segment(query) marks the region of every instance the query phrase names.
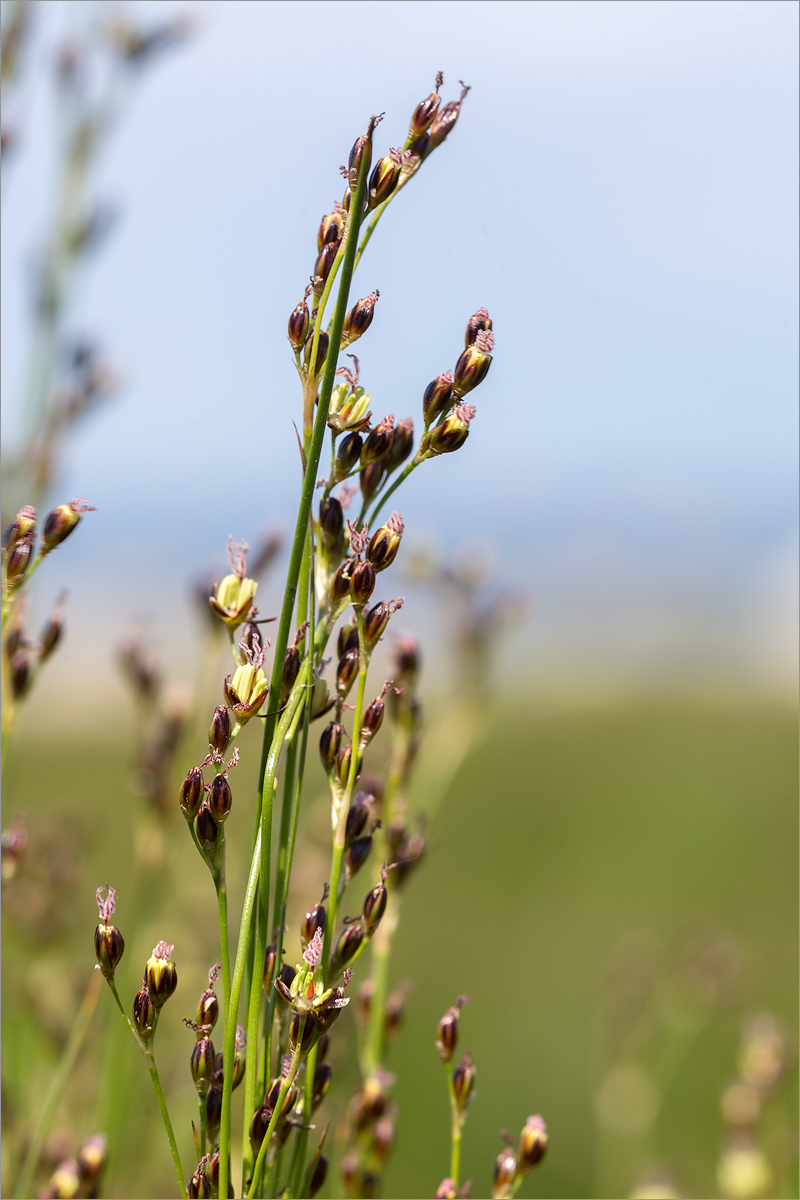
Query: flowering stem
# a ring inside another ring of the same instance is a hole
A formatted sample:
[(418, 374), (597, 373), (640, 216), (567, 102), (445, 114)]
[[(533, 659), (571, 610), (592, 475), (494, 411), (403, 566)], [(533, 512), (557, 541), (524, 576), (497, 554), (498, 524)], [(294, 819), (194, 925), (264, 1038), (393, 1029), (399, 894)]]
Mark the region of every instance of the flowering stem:
[(260, 1148), (255, 1164), (250, 1188), (247, 1194), (247, 1200), (254, 1200), (270, 1141), (275, 1128), (282, 1113), (284, 1101), (298, 1071), (302, 1058), (302, 1041), (305, 1025), (304, 1015), (299, 1023), (296, 1045), (288, 1072), (282, 1083), (280, 1093), (271, 1117), (270, 1122)]
[(364, 637), (362, 611), (360, 607), (356, 610), (358, 627), (359, 649), (359, 668), (357, 696), (353, 720), (352, 748), (347, 783), (340, 803), (337, 826), (334, 832), (327, 917), (325, 925), (322, 962), (329, 967), (331, 954), (331, 942), (335, 926), (342, 879), (342, 869), (345, 847), (345, 838), (347, 817), (357, 774), (359, 761), (358, 744), (363, 714), (366, 678), (368, 666), (368, 656)]
[(72, 1072), (95, 1009), (102, 985), (102, 976), (99, 969), (93, 972), (80, 1008), (77, 1014), (67, 1043), (39, 1115), (15, 1188), (15, 1194), (23, 1200), (28, 1196), (53, 1114)]
[(455, 1092), (451, 1069), (449, 1063), (443, 1061), (445, 1072), (447, 1078), (451, 1109), (451, 1151), (450, 1176), (457, 1188), (459, 1180), (461, 1143), (463, 1122)]
[(226, 872), (226, 847), (224, 826), (219, 826), (219, 841), (218, 845), (219, 867), (215, 877), (215, 886), (217, 895), (223, 987), (223, 1011), (226, 1015), (225, 1020), (229, 1020), (230, 1006), (231, 980), (228, 929)]
[(181, 1199), (185, 1198), (187, 1193), (182, 1170), (178, 1148), (158, 1072), (153, 1051), (151, 1046), (155, 1036), (160, 1013), (160, 1009), (156, 1009), (149, 1046), (144, 1042), (128, 1016), (120, 1000), (113, 977), (108, 982), (116, 1003), (146, 1062), (153, 1084), (170, 1146), (180, 1190)]

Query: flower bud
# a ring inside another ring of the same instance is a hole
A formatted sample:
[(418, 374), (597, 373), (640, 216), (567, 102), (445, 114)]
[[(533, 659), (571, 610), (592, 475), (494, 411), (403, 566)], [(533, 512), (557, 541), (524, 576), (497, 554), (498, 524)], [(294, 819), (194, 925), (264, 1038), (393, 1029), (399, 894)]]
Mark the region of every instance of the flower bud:
[(328, 496), (320, 503), (319, 518), (319, 525), (320, 535), (323, 545), (328, 548), (335, 547), (342, 539), (344, 527), (344, 518), (341, 503), (336, 497)]
[(374, 802), (374, 797), (364, 792), (359, 792), (355, 797), (350, 805), (346, 819), (345, 838), (345, 845), (349, 846), (354, 840), (360, 836), (367, 823), (371, 807)]
[(507, 1147), (497, 1156), (494, 1169), (494, 1175), (493, 1200), (505, 1200), (512, 1195), (511, 1189), (517, 1174), (517, 1163), (513, 1148)]
[(135, 995), (133, 1003), (133, 1020), (138, 1033), (145, 1045), (148, 1045), (152, 1037), (156, 1013), (155, 1007), (147, 987), (143, 986)]
[(214, 777), (211, 783), (208, 796), (208, 804), (214, 821), (217, 826), (221, 825), (227, 818), (230, 812), (232, 803), (232, 790), (224, 772)]
[(337, 254), (337, 244), (330, 242), (325, 242), (319, 252), (312, 273), (312, 284), (314, 295), (319, 298), (322, 294), (326, 282), (329, 276)]
[(212, 857), (216, 850), (218, 841), (219, 832), (208, 801), (204, 800), (200, 807), (197, 818), (196, 832), (201, 845), (208, 855)]
[(318, 248), (319, 252), (327, 242), (338, 246), (343, 234), (344, 226), (342, 214), (336, 210), (322, 217), (318, 233)]
[(215, 1069), (216, 1055), (213, 1044), (208, 1036), (204, 1035), (197, 1040), (192, 1051), (190, 1063), (192, 1077), (199, 1096), (205, 1096), (211, 1085)]
[(347, 557), (338, 567), (331, 583), (331, 604), (335, 609), (350, 596), (350, 582), (353, 569), (356, 559)]
[(367, 211), (372, 210), (389, 199), (399, 182), (402, 157), (400, 153), (394, 152), (377, 160), (370, 177), (368, 186)]
[(476, 312), (469, 320), (466, 331), (465, 342), (466, 348), (474, 344), (480, 332), (492, 332), (493, 324), (486, 308), (480, 308)]
[(12, 698), (17, 701), (24, 696), (30, 682), (31, 660), (28, 652), (24, 647), (17, 650), (11, 659), (9, 666), (9, 679)]
[(379, 459), (388, 454), (391, 448), (394, 434), (394, 414), (389, 414), (380, 421), (366, 436), (362, 450), (361, 457), (362, 464), (366, 465)]
[(395, 427), (391, 446), (385, 458), (386, 469), (388, 474), (394, 472), (409, 456), (413, 448), (414, 434), (414, 427), (412, 418), (404, 418)]
[(217, 1087), (215, 1083), (208, 1092), (205, 1098), (206, 1120), (207, 1133), (213, 1141), (219, 1131), (222, 1105), (222, 1087)]
[[(314, 1074), (312, 1101), (312, 1111), (318, 1108), (324, 1098), (329, 1091), (333, 1075), (333, 1069), (328, 1062), (318, 1062)], [(324, 1038), (329, 1035), (323, 1035)]]
[(437, 114), (430, 128), (430, 149), (434, 149), (444, 141), (454, 126), (459, 115), (461, 106), (470, 88), (462, 83), (462, 90), (459, 100), (449, 102), (442, 107)]
[(476, 412), (475, 406), (469, 404), (464, 404), (457, 407), (438, 425), (433, 428), (427, 435), (427, 451), (429, 456), (454, 452), (463, 445), (469, 435), (469, 425)]
[(349, 156), (348, 165), (348, 182), (351, 189), (355, 193), (362, 164), (364, 165), (364, 170), (368, 171), (371, 164), (372, 150), (371, 136), (363, 135), (356, 139)]
[(308, 1187), (308, 1194), (313, 1200), (322, 1188), (325, 1183), (327, 1177), (329, 1165), (329, 1158), (324, 1154), (319, 1154), (315, 1160)]
[(115, 910), (115, 889), (109, 887), (106, 898), (102, 897), (103, 889), (98, 887), (96, 893), (100, 922), (96, 928), (94, 937), (96, 956), (104, 977), (108, 980), (113, 980), (116, 967), (123, 956), (125, 943), (120, 931), (109, 921)]
[(340, 657), (345, 654), (348, 650), (353, 649), (358, 650), (359, 644), (357, 619), (354, 617), (350, 622), (341, 626), (339, 632), (337, 639), (337, 650)]
[(33, 534), (17, 538), (7, 553), (5, 565), (5, 572), (6, 578), (9, 582), (19, 580), (25, 575), (31, 563), (34, 545)]
[(370, 835), (354, 839), (347, 847), (345, 851), (345, 877), (348, 884), (354, 877), (365, 863), (371, 850), (374, 838)]
[(209, 1033), (216, 1024), (219, 1013), (219, 1004), (217, 996), (213, 988), (208, 988), (201, 994), (196, 1017), (196, 1024)]
[(96, 511), (93, 506), (89, 506), (83, 498), (76, 498), (68, 503), (58, 506), (49, 513), (45, 520), (42, 535), (41, 555), (45, 555), (61, 544), (73, 531), (79, 522), (83, 513), (90, 511)]
[(492, 359), (491, 351), (494, 345), (494, 336), (492, 332), (484, 330), (477, 333), (474, 342), (468, 344), (456, 363), (453, 375), (453, 388), (455, 396), (460, 399), (482, 382), (488, 372)]
[(187, 1195), (190, 1200), (206, 1200), (213, 1194), (207, 1178), (206, 1169), (206, 1161), (204, 1157), (198, 1165), (190, 1178), (187, 1188)]
[(176, 966), (171, 958), (174, 946), (160, 940), (155, 947), (151, 956), (147, 962), (145, 970), (145, 982), (154, 1005), (157, 1009), (161, 1008), (174, 992), (178, 982)]
[(399, 599), (391, 602), (380, 602), (364, 614), (362, 623), (364, 638), (368, 649), (372, 650), (383, 634), (390, 618), (395, 611), (402, 606), (402, 600)]
[(375, 305), (379, 297), (379, 291), (376, 290), (365, 298), (358, 300), (345, 316), (342, 339), (340, 349), (344, 349), (348, 345), (354, 342), (364, 334), (372, 323)]
[(426, 388), (423, 397), (423, 412), (424, 422), (426, 427), (432, 424), (449, 410), (453, 402), (453, 372), (447, 371), (436, 377)]
[(308, 307), (304, 298), (291, 313), (288, 324), (288, 335), (291, 346), (297, 352), (302, 350), (309, 332), (310, 322)]
[[(329, 345), (329, 335), (324, 331), (320, 331), (318, 338), (316, 358), (314, 368), (314, 378), (318, 379), (322, 373), (328, 353)], [(313, 331), (307, 337), (304, 347), (304, 364), (308, 367), (310, 364), (310, 360), (313, 347)]]
[(376, 575), (376, 569), (373, 563), (369, 559), (362, 561), (358, 561), (353, 567), (350, 584), (350, 591), (354, 604), (362, 605), (369, 600), (375, 587)]
[(385, 707), (383, 700), (379, 697), (373, 700), (365, 710), (359, 735), (359, 750), (363, 751), (380, 729), (384, 717)]
[(547, 1150), (548, 1144), (547, 1126), (541, 1116), (537, 1114), (529, 1117), (521, 1134), (518, 1149), (519, 1170), (522, 1174), (526, 1174), (542, 1160)]
[(437, 72), (436, 79), (436, 86), (433, 92), (418, 104), (413, 113), (409, 127), (408, 139), (412, 140), (429, 129), (435, 118), (439, 108), (440, 100), (438, 89), (442, 85), (443, 77), (441, 72)]
[(378, 460), (367, 465), (360, 473), (359, 480), (363, 501), (368, 506), (377, 493), (386, 475), (386, 465), (384, 460)]
[(208, 740), (213, 749), (221, 753), (225, 751), (231, 739), (232, 726), (229, 708), (223, 706), (217, 706), (214, 711), (208, 733)]
[(468, 1106), (474, 1096), (474, 1087), (476, 1072), (471, 1056), (468, 1052), (453, 1072), (453, 1086), (457, 1105), (460, 1113), (465, 1113)]
[(337, 693), (340, 699), (344, 700), (349, 692), (357, 676), (359, 667), (359, 653), (357, 647), (349, 650), (340, 658), (337, 670)]
[(2, 548), (8, 554), (21, 538), (32, 542), (35, 533), (37, 512), (36, 508), (30, 505), (25, 505), (16, 515), (14, 519), (5, 530), (2, 542)]
[(352, 961), (361, 948), (365, 938), (365, 932), (361, 922), (357, 921), (346, 926), (336, 944), (332, 965), (332, 974), (337, 974)]
[(463, 996), (458, 998), (456, 1004), (447, 1010), (439, 1022), (437, 1046), (444, 1062), (449, 1063), (454, 1055), (458, 1041), (460, 1018), (460, 1010), (470, 997)]
[(192, 821), (197, 815), (204, 797), (204, 786), (202, 769), (195, 765), (187, 774), (181, 786), (180, 803), (181, 810), (188, 821)]
[(372, 936), (377, 928), (385, 912), (388, 900), (388, 891), (383, 878), (365, 897), (362, 913), (368, 936)]
[(359, 464), (363, 445), (363, 441), (358, 432), (350, 432), (340, 443), (336, 455), (334, 476), (335, 482), (340, 482), (349, 476), (355, 467)]
[(336, 758), (341, 748), (342, 740), (345, 731), (343, 726), (338, 722), (332, 721), (326, 727), (320, 736), (319, 750), (321, 762), (326, 773), (330, 773), (335, 765)]
[(310, 943), (318, 929), (321, 929), (324, 933), (326, 917), (326, 910), (323, 903), (319, 902), (307, 911), (301, 925), (301, 935), (306, 943)]
[(376, 571), (381, 571), (389, 567), (394, 561), (398, 552), (404, 528), (402, 515), (394, 512), (386, 523), (373, 533), (370, 539), (367, 550), (367, 558), (373, 565)]

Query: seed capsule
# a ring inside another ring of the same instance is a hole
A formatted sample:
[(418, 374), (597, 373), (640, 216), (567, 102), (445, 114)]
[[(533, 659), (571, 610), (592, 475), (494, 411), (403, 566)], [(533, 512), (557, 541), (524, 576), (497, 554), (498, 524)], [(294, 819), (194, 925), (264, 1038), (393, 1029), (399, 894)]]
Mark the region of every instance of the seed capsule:
[(306, 943), (310, 943), (318, 929), (324, 932), (326, 919), (326, 910), (323, 903), (319, 902), (307, 911), (301, 925), (301, 935)]
[(20, 648), (12, 657), (9, 666), (9, 680), (13, 700), (19, 700), (25, 695), (30, 681), (31, 661), (28, 651), (24, 648)]
[(369, 180), (367, 204), (368, 212), (386, 201), (393, 193), (399, 181), (400, 175), (401, 155), (391, 154), (380, 159), (375, 165)]
[(387, 473), (390, 474), (398, 468), (409, 456), (413, 448), (414, 434), (414, 427), (412, 418), (404, 418), (395, 427), (392, 443), (385, 460)]
[(481, 383), (487, 374), (492, 362), (492, 350), (494, 346), (494, 336), (492, 332), (484, 330), (477, 333), (474, 341), (468, 345), (459, 358), (453, 372), (453, 390), (456, 397), (461, 398)]
[(436, 85), (434, 91), (417, 105), (410, 120), (408, 139), (412, 140), (429, 129), (435, 118), (439, 108), (440, 100), (438, 89), (442, 85), (443, 77), (440, 71), (436, 76)]
[(470, 404), (462, 404), (452, 410), (444, 420), (430, 431), (428, 435), (428, 451), (430, 455), (435, 455), (454, 452), (460, 448), (467, 439), (469, 432), (469, 425), (476, 413), (475, 407)]
[(466, 348), (474, 344), (480, 332), (492, 332), (493, 324), (486, 308), (480, 308), (476, 312), (469, 320), (466, 331), (465, 342)]
[(208, 733), (209, 744), (220, 753), (224, 752), (230, 742), (232, 727), (230, 712), (226, 706), (217, 706), (212, 717)]
[(337, 254), (337, 245), (331, 242), (325, 242), (319, 252), (315, 264), (312, 276), (313, 280), (312, 284), (314, 295), (320, 297), (323, 291)]
[(292, 1017), (289, 1033), (289, 1044), (291, 1053), (294, 1054), (300, 1040), (301, 1048), (301, 1054), (305, 1054), (311, 1047), (317, 1033), (317, 1015), (310, 1009), (304, 1015), (305, 1023), (301, 1031), (301, 1023), (304, 1017), (295, 1012)]
[(395, 561), (404, 529), (404, 522), (401, 514), (393, 512), (386, 524), (382, 526), (371, 536), (367, 550), (367, 558), (373, 565), (376, 571), (381, 571), (389, 567)]
[(192, 821), (197, 815), (204, 796), (204, 786), (202, 768), (195, 766), (189, 771), (181, 786), (180, 801), (181, 810), (188, 821)]
[(365, 935), (364, 929), (360, 922), (355, 922), (348, 925), (338, 939), (333, 958), (333, 973), (337, 973), (351, 962), (360, 949), (364, 941)]
[(474, 1086), (476, 1071), (471, 1056), (468, 1052), (453, 1072), (453, 1087), (459, 1110), (463, 1115), (474, 1095)]
[(191, 1055), (190, 1067), (193, 1080), (198, 1093), (201, 1097), (206, 1095), (211, 1085), (215, 1069), (216, 1055), (211, 1039), (207, 1036), (202, 1036), (196, 1042)]
[(346, 315), (344, 323), (341, 349), (354, 342), (364, 334), (372, 323), (375, 307), (380, 293), (376, 290), (365, 298), (358, 300)]
[(88, 505), (83, 498), (76, 498), (68, 503), (58, 506), (49, 513), (45, 520), (42, 535), (41, 555), (46, 554), (58, 546), (73, 532), (80, 520), (83, 513), (96, 510)]
[(373, 844), (373, 838), (370, 834), (363, 837), (354, 839), (345, 851), (345, 872), (346, 882), (349, 883), (367, 860)]
[(385, 883), (382, 879), (365, 897), (362, 915), (366, 926), (367, 935), (371, 937), (380, 923), (385, 912), (388, 900), (388, 893)]
[(359, 792), (350, 805), (346, 819), (345, 840), (345, 845), (349, 846), (354, 840), (360, 836), (367, 822), (374, 797), (364, 792)]
[(53, 653), (61, 639), (63, 632), (63, 605), (59, 603), (42, 630), (40, 637), (40, 664), (46, 661)]
[(14, 519), (6, 529), (3, 536), (2, 545), (3, 550), (9, 553), (20, 539), (28, 539), (32, 541), (35, 534), (37, 512), (36, 508), (30, 505), (25, 505), (16, 515)]
[(217, 996), (213, 989), (209, 988), (202, 993), (199, 1003), (195, 1023), (210, 1033), (217, 1021), (219, 1012), (219, 1004)]
[(303, 349), (309, 330), (310, 324), (309, 311), (304, 298), (291, 313), (288, 324), (288, 335), (290, 343), (293, 349), (298, 352)]
[(320, 252), (326, 243), (331, 243), (337, 246), (341, 240), (344, 226), (341, 213), (335, 211), (324, 216), (321, 221), (318, 233), (318, 249)]
[(342, 538), (344, 527), (344, 519), (342, 505), (336, 497), (328, 496), (320, 503), (319, 518), (319, 525), (321, 540), (326, 547), (331, 548), (337, 545)]
[(331, 583), (331, 603), (335, 608), (350, 596), (350, 584), (353, 568), (355, 564), (355, 559), (347, 558), (338, 566)]
[(319, 1154), (315, 1161), (308, 1187), (308, 1195), (313, 1199), (319, 1193), (326, 1181), (329, 1165), (329, 1158), (324, 1154)]
[(511, 1195), (510, 1189), (517, 1175), (517, 1162), (513, 1149), (507, 1146), (497, 1157), (494, 1169), (494, 1184), (493, 1197), (501, 1200)]
[(366, 466), (360, 473), (359, 480), (363, 501), (368, 505), (376, 495), (385, 477), (387, 468), (384, 460), (379, 460)]
[(446, 1011), (439, 1023), (437, 1045), (441, 1056), (444, 1062), (449, 1063), (453, 1056), (457, 1047), (460, 1021), (460, 1010), (469, 997), (459, 997), (457, 1003)]
[(197, 815), (196, 832), (203, 848), (207, 854), (212, 855), (216, 849), (218, 841), (219, 832), (208, 802), (204, 800)]
[(123, 956), (125, 945), (124, 939), (120, 931), (113, 925), (106, 923), (100, 923), (96, 928), (94, 938), (96, 956), (103, 975), (108, 980), (113, 980), (116, 968)]
[(335, 479), (338, 483), (348, 477), (360, 461), (364, 441), (358, 432), (351, 432), (345, 436), (339, 444), (336, 457), (335, 468)]
[(352, 571), (350, 586), (350, 591), (354, 604), (362, 605), (369, 600), (375, 587), (376, 575), (376, 569), (373, 563), (368, 559), (356, 563)]
[(384, 718), (385, 706), (383, 701), (380, 697), (373, 700), (364, 712), (359, 737), (359, 750), (363, 751), (380, 729)]
[(358, 638), (358, 627), (355, 617), (352, 621), (344, 625), (340, 628), (337, 640), (337, 650), (340, 658), (349, 650), (353, 649), (357, 650), (359, 645)]
[(435, 148), (443, 142), (449, 134), (454, 126), (459, 115), (461, 106), (470, 88), (462, 83), (462, 91), (458, 101), (451, 101), (444, 105), (437, 114), (435, 119), (430, 129), (431, 149)]
[(284, 659), (282, 674), (280, 694), (280, 706), (284, 705), (290, 694), (299, 673), (301, 662), (300, 651), (296, 643), (287, 649)]
[(21, 579), (27, 571), (30, 565), (34, 546), (33, 535), (17, 538), (6, 555), (5, 572), (8, 582)]
[(219, 774), (213, 779), (209, 789), (208, 802), (215, 825), (221, 825), (227, 818), (231, 810), (232, 802), (232, 791), (225, 774)]
[(337, 693), (341, 701), (345, 699), (357, 677), (359, 666), (359, 656), (358, 647), (350, 649), (340, 658), (337, 669)]
[(344, 728), (339, 722), (331, 721), (320, 736), (319, 752), (321, 761), (326, 773), (330, 773), (334, 768), (337, 756), (341, 748), (342, 739), (345, 732)]
[(348, 179), (349, 185), (353, 192), (356, 190), (360, 171), (363, 163), (365, 171), (368, 171), (371, 163), (372, 149), (371, 137), (363, 135), (356, 139), (349, 156), (348, 165)]
[(389, 453), (392, 445), (394, 434), (394, 416), (390, 413), (380, 421), (367, 435), (361, 453), (361, 460), (363, 466), (376, 461)]
[(214, 1139), (219, 1131), (222, 1103), (222, 1096), (221, 1079), (219, 1088), (215, 1083), (207, 1093), (205, 1098), (206, 1118), (206, 1125), (209, 1136)]
[[(314, 378), (318, 379), (322, 372), (324, 367), (328, 352), (329, 344), (329, 338), (326, 332), (320, 331), (318, 339), (317, 350), (314, 373)], [(307, 367), (309, 366), (311, 354), (313, 346), (313, 333), (309, 333), (304, 346), (304, 362)]]
[(133, 1017), (136, 1028), (145, 1045), (149, 1045), (153, 1032), (156, 1010), (147, 987), (143, 986), (135, 995), (133, 1003)]
[(426, 427), (432, 424), (441, 416), (449, 410), (453, 402), (453, 372), (447, 371), (436, 377), (426, 388), (423, 397), (423, 416)]

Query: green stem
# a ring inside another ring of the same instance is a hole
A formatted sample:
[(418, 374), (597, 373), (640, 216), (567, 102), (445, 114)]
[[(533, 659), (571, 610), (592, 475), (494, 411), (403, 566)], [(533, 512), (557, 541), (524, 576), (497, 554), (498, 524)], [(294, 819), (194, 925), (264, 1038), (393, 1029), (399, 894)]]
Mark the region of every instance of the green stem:
[(178, 1148), (162, 1087), (160, 1081), (152, 1047), (161, 1010), (156, 1008), (154, 1023), (150, 1043), (146, 1045), (128, 1016), (120, 1000), (113, 977), (107, 981), (122, 1016), (133, 1036), (147, 1064), (161, 1113), (162, 1119), (168, 1139), (179, 1185), (181, 1198), (185, 1198), (187, 1193), (182, 1170)]
[(360, 607), (356, 611), (358, 626), (359, 648), (359, 668), (357, 696), (353, 720), (352, 746), (348, 777), (344, 794), (341, 798), (336, 828), (334, 832), (330, 878), (330, 890), (324, 936), (322, 963), (329, 969), (331, 953), (331, 943), (335, 927), (342, 880), (342, 870), (345, 847), (345, 837), (347, 817), (359, 766), (358, 744), (363, 714), (368, 658), (363, 629), (362, 611)]
[(457, 1189), (459, 1180), (461, 1145), (463, 1123), (455, 1092), (450, 1064), (442, 1060), (447, 1078), (451, 1110), (451, 1149), (450, 1176)]
[[(380, 511), (388, 499), (422, 461), (415, 456), (399, 475), (396, 480), (377, 497), (368, 519), (368, 524), (373, 525)], [(359, 524), (363, 525), (367, 506), (365, 505), (359, 517)]]
[(268, 1127), (260, 1148), (254, 1167), (250, 1188), (247, 1194), (247, 1200), (254, 1200), (272, 1135), (281, 1116), (286, 1095), (295, 1078), (301, 1062), (302, 1054), (302, 1040), (305, 1024), (305, 1017), (299, 1023), (297, 1043), (287, 1075), (284, 1080)]
[[(230, 1152), (230, 1112), (237, 1012), (245, 974), (259, 884), (264, 882), (263, 865), (267, 863), (266, 886), (268, 892), (269, 884), (268, 870), (271, 850), (271, 821), (275, 774), (284, 739), (294, 719), (298, 707), (305, 694), (309, 663), (305, 660), (277, 727), (267, 762), (262, 794), (262, 812), (264, 816), (257, 833), (244, 902), (231, 987), (230, 1002), (225, 1018), (223, 1062), (223, 1092), (220, 1125), (220, 1193), (226, 1196), (228, 1188)], [(253, 980), (249, 1005), (247, 1034), (251, 1052), (246, 1055), (245, 1072), (246, 1097), (254, 1097), (257, 1060), (258, 1018), (261, 994), (261, 977)], [(257, 932), (254, 966), (254, 975), (262, 971), (265, 948), (264, 933), (260, 927)]]
[(230, 1010), (231, 978), (229, 948), (227, 902), (226, 865), (226, 846), (224, 826), (219, 826), (219, 832), (218, 853), (219, 857), (219, 868), (215, 878), (215, 884), (217, 896), (223, 988), (223, 1011), (227, 1022)]
[(40, 1111), (16, 1185), (14, 1193), (23, 1200), (29, 1195), (35, 1173), (54, 1112), (70, 1077), (93, 1016), (102, 985), (102, 976), (99, 969), (93, 973), (75, 1020), (63, 1053)]

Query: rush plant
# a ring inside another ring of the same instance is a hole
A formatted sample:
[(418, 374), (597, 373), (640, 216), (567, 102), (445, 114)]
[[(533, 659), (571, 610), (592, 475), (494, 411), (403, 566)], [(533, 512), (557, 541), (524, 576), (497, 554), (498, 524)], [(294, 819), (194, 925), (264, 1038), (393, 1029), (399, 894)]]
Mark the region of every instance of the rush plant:
[[(463, 345), (441, 348), (447, 368), (420, 390), (422, 408), (414, 416), (374, 418), (367, 373), (352, 347), (367, 335), (380, 300), (377, 289), (362, 297), (354, 281), (377, 225), (454, 129), (469, 89), (443, 105), (440, 73), (433, 91), (414, 108), (404, 143), (374, 160), (373, 146), (383, 118), (374, 116), (349, 151), (341, 200), (320, 221), (308, 284), (288, 319), (288, 339), (297, 374), (301, 482), (280, 613), (269, 641), (245, 542), (229, 542), (230, 571), (207, 595), (208, 608), (227, 638), (231, 662), (208, 718), (208, 751), (198, 762), (184, 761), (172, 811), (196, 849), (198, 870), (208, 870), (219, 930), (218, 962), (208, 962), (208, 981), (190, 1005), (185, 1066), (198, 1093), (194, 1129), (174, 1127), (155, 1061), (162, 1008), (185, 993), (179, 942), (164, 906), (162, 939), (142, 961), (142, 986), (119, 983), (125, 945), (134, 946), (133, 914), (112, 888), (97, 890), (99, 918), (94, 937), (98, 966), (152, 1078), (181, 1196), (315, 1196), (323, 1190), (332, 1146), (346, 1197), (378, 1196), (394, 1136), (396, 1108), (387, 1067), (387, 1046), (402, 1024), (403, 991), (389, 991), (390, 960), (404, 892), (427, 853), (425, 835), (409, 818), (406, 801), (421, 732), (418, 691), (419, 651), (414, 637), (393, 637), (392, 624), (403, 602), (387, 573), (402, 555), (405, 527), (397, 493), (417, 469), (446, 470), (439, 460), (463, 448), (477, 414), (473, 395), (489, 373), (494, 345), (493, 323), (485, 307), (468, 316)], [(437, 1037), (451, 1110), (451, 1148), (443, 1153), (442, 1180), (420, 1179), (420, 1194), (469, 1195), (461, 1176), (461, 1142), (477, 1074), (470, 1054), (457, 1055), (463, 996), (442, 1016)], [(328, 867), (292, 922), (289, 901), (314, 810), (306, 767), (317, 753), (327, 778)], [(545, 1123), (532, 1115), (515, 1146), (509, 1142), (494, 1166), (493, 1196), (512, 1197), (548, 1147)], [(7, 536), (4, 553), (4, 620), (25, 581), (36, 514), (23, 508)], [(361, 1082), (344, 1115), (327, 1051), (355, 1010)], [(229, 908), (228, 842), (250, 847), (242, 911)], [(240, 797), (236, 767), (247, 756), (259, 758), (257, 795)], [(374, 652), (384, 637), (392, 647), (391, 679), (375, 675)], [(371, 749), (388, 742), (383, 773), (374, 773)], [(74, 504), (62, 508), (70, 531), (82, 510)], [(242, 1142), (232, 1136), (236, 1105), (241, 1109)], [(90, 1188), (75, 1165), (75, 1196)], [(460, 754), (466, 753), (473, 728), (464, 723)], [(152, 683), (146, 672), (134, 673), (145, 693)], [(40, 558), (50, 547), (46, 527)]]

